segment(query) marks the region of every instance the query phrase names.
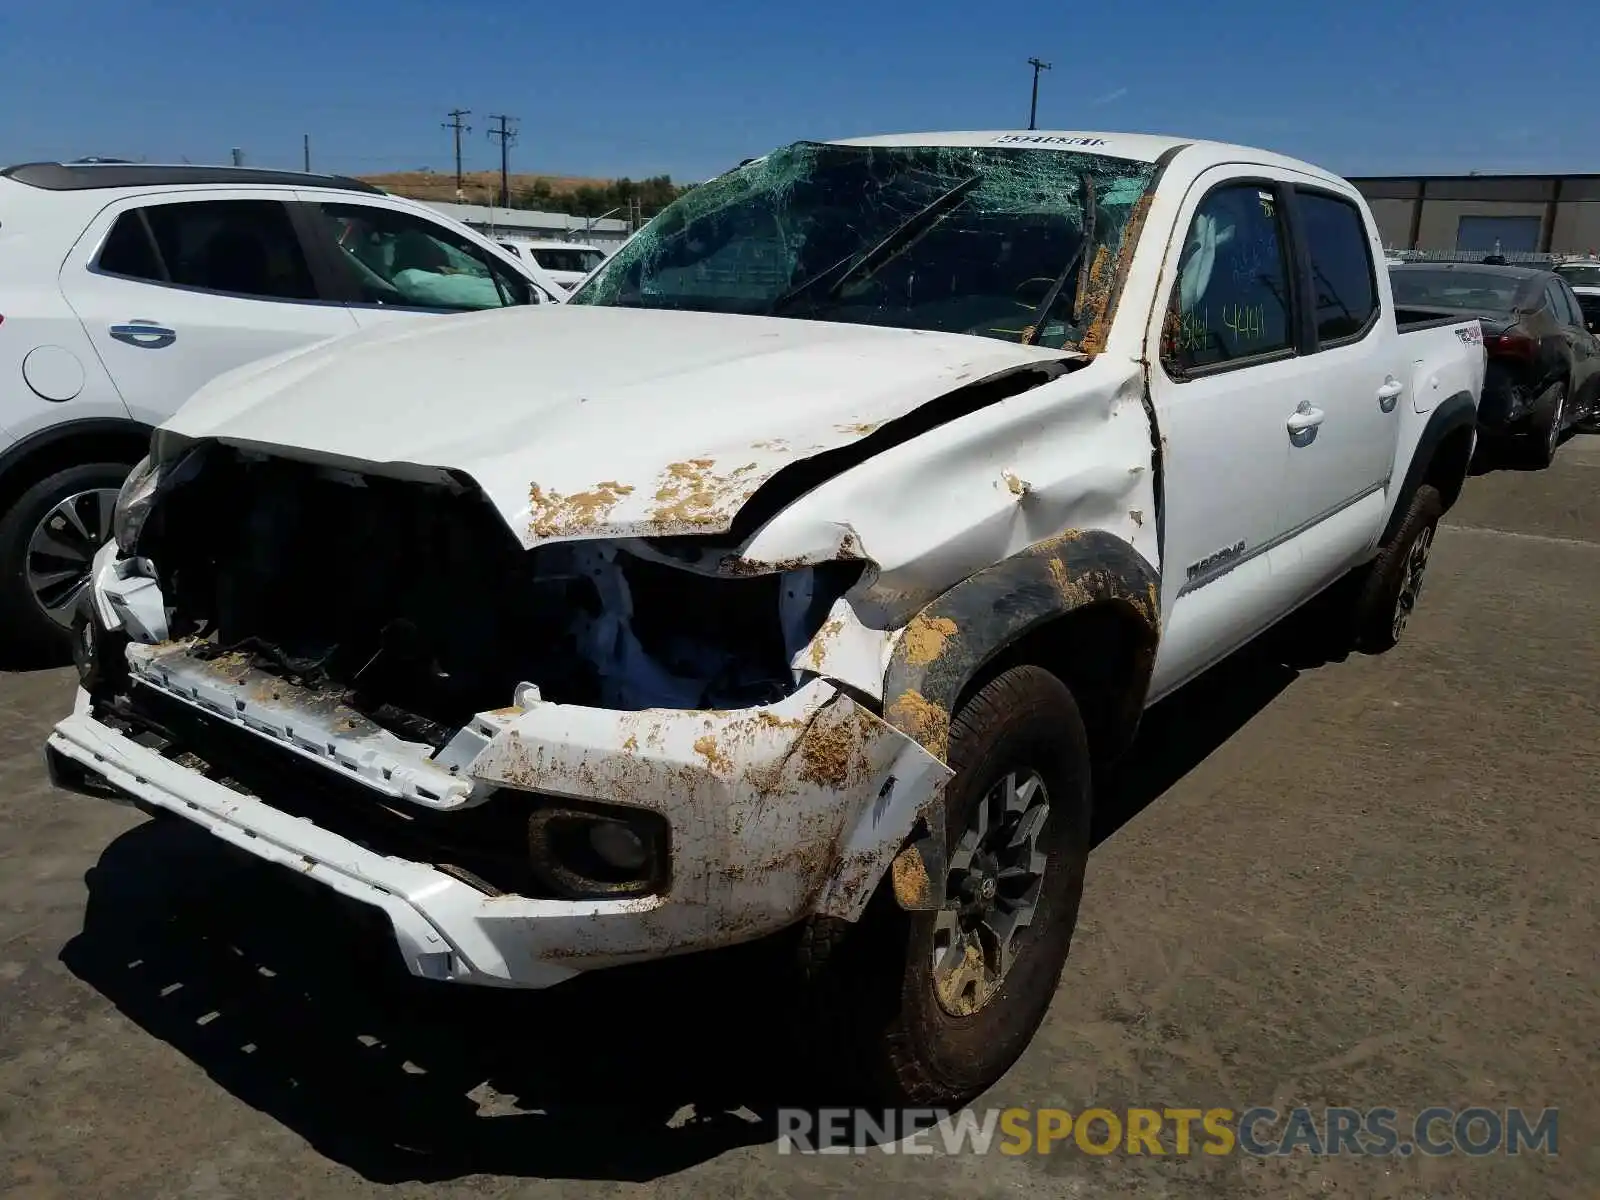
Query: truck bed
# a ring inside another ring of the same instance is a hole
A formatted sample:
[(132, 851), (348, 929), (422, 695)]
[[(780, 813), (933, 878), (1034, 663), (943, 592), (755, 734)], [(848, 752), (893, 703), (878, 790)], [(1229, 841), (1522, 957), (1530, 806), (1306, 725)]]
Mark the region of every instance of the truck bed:
[(1395, 315), (1398, 332), (1402, 335), (1428, 329), (1439, 328), (1478, 321), (1476, 317), (1465, 316), (1458, 311), (1446, 309), (1396, 306)]

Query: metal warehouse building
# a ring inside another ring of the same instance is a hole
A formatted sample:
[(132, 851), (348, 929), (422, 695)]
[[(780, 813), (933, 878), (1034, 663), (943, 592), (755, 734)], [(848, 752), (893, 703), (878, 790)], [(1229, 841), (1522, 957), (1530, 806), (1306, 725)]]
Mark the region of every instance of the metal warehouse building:
[(1586, 253), (1600, 249), (1600, 174), (1554, 175), (1501, 175), (1475, 174), (1463, 176), (1353, 177), (1352, 182), (1369, 201), (1386, 247), (1398, 251), (1500, 253), (1509, 255)]

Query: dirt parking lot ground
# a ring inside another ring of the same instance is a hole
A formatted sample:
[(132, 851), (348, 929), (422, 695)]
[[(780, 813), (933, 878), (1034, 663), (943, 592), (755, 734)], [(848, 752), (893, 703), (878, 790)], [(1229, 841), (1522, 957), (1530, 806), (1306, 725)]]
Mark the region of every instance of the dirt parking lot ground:
[(1107, 788), (1078, 938), (1057, 1002), (1035, 1045), (981, 1106), (1248, 1108), (1255, 1105), (1559, 1107), (1559, 1157), (1311, 1158), (1088, 1156), (1067, 1145), (1048, 1156), (780, 1156), (765, 1106), (781, 1101), (766, 1065), (783, 1038), (744, 959), (584, 981), (543, 995), (469, 994), (394, 980), (353, 934), (275, 873), (229, 859), (203, 834), (48, 787), (38, 747), (73, 688), (65, 671), (0, 678), (0, 1194), (15, 1200), (156, 1197), (878, 1195), (1592, 1197), (1600, 1171), (1600, 581), (1600, 437), (1578, 437), (1549, 472), (1502, 471), (1473, 479), (1440, 538), (1420, 616), (1397, 652), (1295, 672), (1261, 648), (1223, 667), (1153, 714), (1130, 767)]

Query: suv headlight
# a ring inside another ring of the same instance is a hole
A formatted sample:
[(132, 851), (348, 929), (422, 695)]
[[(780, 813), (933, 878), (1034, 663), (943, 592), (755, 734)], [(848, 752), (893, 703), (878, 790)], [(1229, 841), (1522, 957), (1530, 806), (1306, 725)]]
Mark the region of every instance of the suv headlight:
[(115, 505), (112, 524), (114, 537), (119, 551), (125, 558), (134, 554), (139, 536), (151, 510), (154, 498), (162, 477), (164, 464), (158, 464), (148, 455), (135, 466), (122, 487)]

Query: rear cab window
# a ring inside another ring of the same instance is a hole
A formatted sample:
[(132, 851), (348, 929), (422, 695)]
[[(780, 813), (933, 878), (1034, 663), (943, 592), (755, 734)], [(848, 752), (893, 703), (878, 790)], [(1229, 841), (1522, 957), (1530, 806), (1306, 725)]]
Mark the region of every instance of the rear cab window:
[(1308, 255), (1316, 337), (1321, 349), (1358, 340), (1377, 323), (1378, 306), (1375, 269), (1370, 242), (1361, 212), (1353, 202), (1326, 192), (1295, 188), (1296, 213)]
[(1294, 352), (1286, 230), (1276, 185), (1254, 182), (1222, 183), (1203, 198), (1191, 222), (1180, 254), (1178, 277), (1169, 298), (1160, 358), (1169, 375), (1178, 380), (1200, 371), (1238, 367)]
[(285, 205), (277, 200), (216, 200), (157, 203), (127, 210), (118, 216), (97, 258), (96, 271), (132, 279), (254, 299), (308, 301), (320, 299), (308, 262)]

